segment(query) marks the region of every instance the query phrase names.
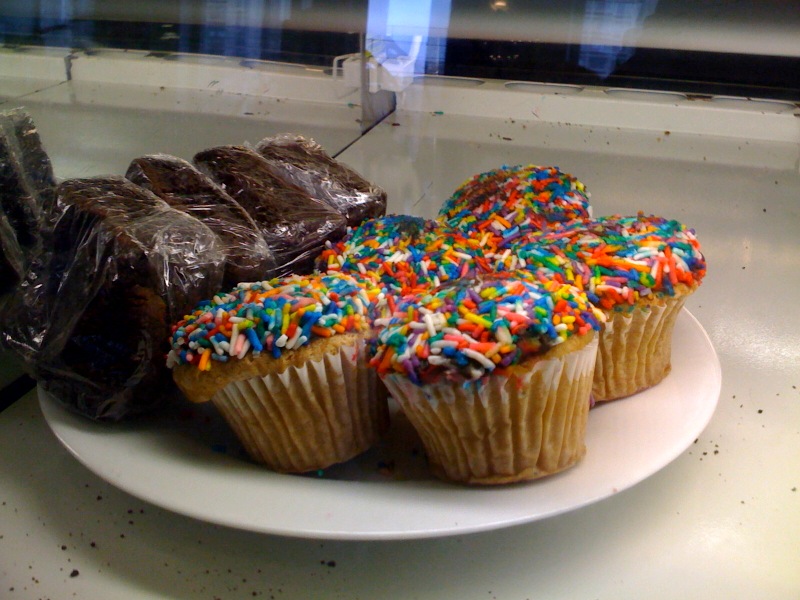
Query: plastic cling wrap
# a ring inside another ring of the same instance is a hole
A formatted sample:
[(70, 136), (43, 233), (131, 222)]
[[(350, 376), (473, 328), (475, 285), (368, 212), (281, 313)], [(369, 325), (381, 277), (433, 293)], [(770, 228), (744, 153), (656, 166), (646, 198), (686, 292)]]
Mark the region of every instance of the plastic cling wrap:
[(312, 197), (300, 188), (275, 176), (266, 160), (254, 150), (244, 146), (221, 146), (200, 152), (193, 157), (195, 164), (219, 183), (250, 215), (260, 228), (278, 263), (277, 275), (311, 272), (315, 260), (328, 240), (335, 241), (343, 237), (346, 231), (346, 220), (342, 215), (324, 203)]
[(0, 260), (0, 294), (11, 289), (24, 275), (31, 261), (40, 248), (39, 221), (43, 207), (51, 205), (55, 183), (51, 162), (43, 149), (35, 126), (29, 115), (22, 108), (0, 113), (0, 249), (2, 253)]
[(369, 182), (351, 168), (339, 162), (326, 153), (322, 147), (313, 140), (292, 134), (283, 134), (272, 137), (264, 138), (255, 149), (267, 160), (273, 173), (303, 189), (313, 197), (324, 202), (346, 217), (349, 226), (355, 227), (368, 218), (383, 216), (386, 210), (387, 199), (386, 192), (379, 187)]
[(18, 281), (22, 279), (25, 271), (24, 258), (23, 252), (17, 240), (15, 232), (0, 206), (0, 252), (3, 252), (0, 256), (0, 297), (7, 292), (11, 290)]
[(187, 161), (168, 155), (160, 154), (140, 157), (132, 161), (126, 175), (128, 179), (154, 193), (174, 208), (191, 215), (200, 220), (219, 236), (226, 258), (224, 277), (224, 287), (233, 287), (240, 282), (263, 280), (275, 271), (276, 264), (273, 255), (257, 225), (245, 210), (218, 185)]
[(4, 326), (4, 342), (22, 356), (36, 380), (62, 403), (84, 415), (97, 420), (117, 420), (154, 409), (174, 390), (165, 362), (170, 324), (193, 307), (202, 298), (210, 296), (221, 285), (224, 256), (217, 235), (193, 217), (172, 208), (156, 196), (119, 176), (66, 180), (59, 187), (44, 237), (51, 242), (39, 257), (15, 296)]

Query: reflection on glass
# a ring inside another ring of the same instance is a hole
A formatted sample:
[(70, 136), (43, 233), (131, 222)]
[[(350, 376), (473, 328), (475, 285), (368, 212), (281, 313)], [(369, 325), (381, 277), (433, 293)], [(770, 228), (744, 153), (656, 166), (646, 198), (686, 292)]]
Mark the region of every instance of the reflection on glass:
[(369, 53), (377, 88), (399, 90), (405, 83), (423, 74), (474, 78), (651, 89), (692, 93), (800, 100), (800, 49), (797, 32), (800, 21), (796, 3), (779, 0), (742, 0), (738, 2), (695, 2), (688, 0), (49, 0), (0, 0), (0, 43), (6, 46), (39, 45), (80, 49), (121, 48), (161, 53), (198, 53), (285, 62), (329, 68), (337, 57), (358, 56), (363, 46)]
[(197, 36), (196, 27), (190, 24), (195, 3), (181, 2), (180, 7), (181, 23), (176, 39), (178, 43), (178, 50), (182, 52), (198, 52), (203, 54), (260, 58), (262, 51), (273, 53), (280, 50), (280, 35), (273, 30), (265, 30), (252, 25), (263, 23), (266, 11), (278, 14), (278, 23), (287, 19), (290, 14), (290, 0), (266, 3), (256, 2), (206, 0), (202, 3), (202, 32)]
[(415, 74), (440, 74), (443, 68), (451, 9), (451, 0), (370, 0), (368, 6), (366, 41), (366, 49), (382, 68), (388, 72), (387, 76), (397, 79), (412, 79)]
[(359, 51), (366, 10), (366, 0), (176, 0), (168, 2), (156, 0), (4, 0), (0, 4), (0, 43), (6, 46), (32, 45), (84, 49), (118, 48), (144, 50), (157, 53), (195, 53), (329, 66), (335, 56)]
[(658, 0), (587, 0), (584, 13), (579, 58), (579, 65), (597, 74), (604, 79), (616, 70), (617, 65), (622, 64), (633, 56), (638, 36), (645, 19), (654, 13)]

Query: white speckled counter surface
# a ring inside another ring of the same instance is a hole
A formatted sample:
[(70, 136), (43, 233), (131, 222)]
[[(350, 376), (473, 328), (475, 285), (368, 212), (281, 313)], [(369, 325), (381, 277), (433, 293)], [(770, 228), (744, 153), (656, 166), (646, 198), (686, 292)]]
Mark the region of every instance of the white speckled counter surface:
[[(0, 597), (12, 599), (203, 599), (260, 598), (615, 599), (666, 598), (784, 599), (800, 597), (800, 327), (794, 315), (800, 295), (800, 121), (793, 106), (697, 103), (682, 99), (626, 99), (590, 92), (568, 96), (484, 86), (474, 88), (416, 86), (400, 98), (398, 111), (359, 139), (347, 106), (334, 106), (326, 123), (315, 105), (304, 120), (302, 102), (291, 102), (284, 121), (199, 112), (176, 119), (170, 111), (127, 107), (115, 99), (125, 95), (125, 86), (71, 82), (20, 99), (9, 83), (0, 87), (6, 107), (25, 103), (39, 122), (40, 132), (60, 177), (121, 171), (131, 156), (151, 149), (186, 154), (204, 145), (254, 139), (254, 123), (265, 132), (302, 128), (333, 152), (348, 147), (340, 158), (389, 191), (391, 211), (431, 216), (453, 188), (474, 172), (517, 161), (558, 165), (588, 184), (596, 214), (651, 212), (680, 219), (696, 229), (709, 263), (707, 280), (686, 305), (708, 334), (720, 359), (722, 383), (718, 406), (706, 429), (674, 461), (637, 485), (582, 508), (531, 523), (474, 534), (394, 541), (344, 541), (274, 536), (215, 525), (165, 510), (119, 490), (82, 465), (59, 443), (44, 419), (34, 391), (0, 412)], [(74, 101), (81, 84), (98, 109)], [(678, 385), (691, 390), (693, 380)]]

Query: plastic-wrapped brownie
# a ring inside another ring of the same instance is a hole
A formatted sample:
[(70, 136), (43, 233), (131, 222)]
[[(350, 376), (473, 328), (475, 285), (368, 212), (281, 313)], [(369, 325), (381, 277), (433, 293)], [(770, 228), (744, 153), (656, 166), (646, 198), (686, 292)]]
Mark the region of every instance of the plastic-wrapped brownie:
[(276, 263), (272, 253), (257, 225), (246, 211), (217, 184), (187, 161), (165, 154), (138, 157), (132, 161), (126, 174), (128, 179), (154, 193), (174, 208), (190, 214), (200, 220), (219, 236), (226, 255), (226, 261), (223, 284), (231, 289), (239, 283), (263, 280), (275, 271)]
[(43, 207), (51, 205), (56, 182), (50, 160), (43, 148), (36, 128), (30, 115), (20, 108), (0, 113), (0, 202), (0, 248), (2, 252), (0, 259), (0, 294), (11, 289), (22, 278), (41, 245), (39, 221)]
[(255, 148), (269, 163), (273, 173), (308, 192), (311, 196), (323, 201), (346, 217), (349, 226), (356, 227), (365, 219), (383, 216), (386, 210), (387, 196), (384, 190), (368, 181), (350, 167), (334, 159), (314, 140), (291, 134), (282, 134), (265, 138)]
[(228, 194), (244, 208), (260, 228), (277, 261), (276, 275), (310, 273), (313, 269), (315, 259), (325, 246), (326, 241), (336, 241), (342, 238), (346, 231), (346, 220), (341, 214), (296, 186), (274, 175), (266, 159), (250, 148), (243, 146), (221, 146), (202, 151), (195, 155), (194, 161), (200, 170), (208, 174), (222, 186)]
[(44, 233), (51, 242), (37, 262), (39, 270), (23, 284), (7, 314), (3, 330), (4, 342), (21, 355), (38, 383), (69, 408), (96, 420), (116, 420), (153, 410), (174, 390), (165, 362), (170, 324), (191, 309), (201, 298), (208, 297), (221, 284), (224, 258), (218, 237), (197, 219), (174, 209), (153, 194), (123, 178), (114, 176), (66, 180), (59, 185), (50, 220), (53, 229)]

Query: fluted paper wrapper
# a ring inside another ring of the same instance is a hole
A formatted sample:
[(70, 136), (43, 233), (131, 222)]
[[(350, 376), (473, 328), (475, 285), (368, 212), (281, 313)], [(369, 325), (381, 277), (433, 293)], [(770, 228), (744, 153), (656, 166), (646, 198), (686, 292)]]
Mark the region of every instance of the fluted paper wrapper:
[(381, 394), (377, 375), (365, 365), (363, 346), (342, 346), (334, 353), (323, 353), (318, 360), (309, 360), (299, 366), (289, 366), (283, 372), (231, 382), (213, 396), (212, 401), (234, 431), (250, 457), (276, 471), (298, 473), (321, 469), (349, 459), (365, 451), (375, 444), (388, 427), (388, 411), (385, 394)]
[(671, 369), (671, 342), (675, 321), (686, 300), (686, 295), (663, 298), (662, 302), (636, 305), (629, 311), (609, 311), (604, 329), (601, 333), (593, 386), (593, 398), (599, 402), (617, 399), (632, 395), (656, 385), (668, 375)]
[(561, 471), (577, 463), (585, 453), (585, 436), (598, 336), (593, 339), (580, 349), (556, 358), (539, 360), (529, 367), (514, 367), (509, 375), (490, 375), (482, 383), (465, 385), (447, 382), (417, 386), (401, 375), (388, 375), (383, 381), (421, 437), (433, 473), (442, 479), (471, 484), (498, 484), (533, 479)]

